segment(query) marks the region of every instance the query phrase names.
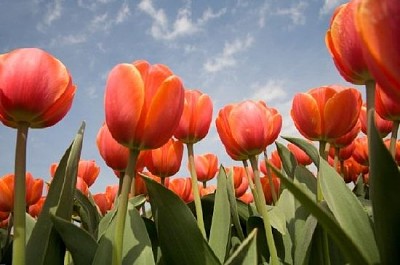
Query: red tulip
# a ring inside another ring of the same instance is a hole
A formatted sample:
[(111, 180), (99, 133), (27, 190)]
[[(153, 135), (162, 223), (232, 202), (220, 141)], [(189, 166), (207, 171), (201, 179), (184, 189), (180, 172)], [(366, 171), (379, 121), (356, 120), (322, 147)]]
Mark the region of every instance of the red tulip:
[(184, 91), (181, 80), (171, 72), (169, 68), (161, 64), (151, 65), (145, 61), (137, 61), (132, 64), (119, 64), (112, 69), (108, 77), (105, 95), (105, 103), (106, 123), (114, 139), (121, 144), (130, 148), (139, 150), (148, 149), (152, 149), (160, 147), (170, 139), (179, 123), (183, 109), (184, 97)]
[(76, 88), (67, 69), (61, 62), (51, 55), (37, 48), (26, 48), (15, 50), (0, 56), (0, 121), (10, 127), (17, 128), (20, 122), (28, 123), (30, 128), (42, 128), (52, 126), (61, 120), (67, 113), (71, 107)]
[(211, 194), (215, 193), (216, 189), (216, 186), (215, 185), (211, 185), (206, 187), (204, 187), (201, 185), (199, 185), (199, 189), (200, 195), (201, 197)]
[(108, 198), (112, 204), (113, 204), (118, 193), (118, 190), (119, 188), (117, 184), (113, 185), (110, 185), (106, 186), (106, 190), (105, 193)]
[(80, 160), (79, 162), (77, 175), (83, 179), (86, 183), (89, 188), (94, 182), (97, 178), (100, 172), (100, 168), (96, 163), (94, 160)]
[(290, 142), (287, 146), (287, 147), (294, 156), (295, 157), (298, 164), (305, 166), (311, 164), (312, 162), (311, 158), (301, 149), (297, 146), (291, 143)]
[[(358, 135), (361, 130), (361, 121), (358, 119), (355, 125), (351, 130), (351, 131), (340, 137), (335, 139), (334, 140), (330, 142), (331, 146), (338, 147), (340, 148), (345, 147), (351, 144)], [(360, 114), (361, 116), (361, 111)]]
[(147, 169), (153, 174), (160, 177), (169, 177), (175, 174), (179, 171), (181, 164), (183, 153), (183, 143), (172, 138), (169, 141), (159, 148), (150, 151), (149, 157), (147, 165)]
[(366, 136), (365, 136), (363, 137), (362, 137), (355, 139), (354, 144), (355, 144), (355, 148), (353, 152), (352, 157), (360, 164), (364, 166), (369, 166), (369, 159), (368, 144), (368, 140)]
[[(9, 212), (13, 211), (14, 201), (14, 174), (7, 174), (0, 178), (0, 212)], [(36, 203), (41, 198), (43, 190), (43, 179), (34, 179), (31, 173), (27, 172), (25, 180), (26, 186), (26, 196), (25, 198), (27, 207)]]
[(216, 155), (209, 153), (202, 155), (195, 155), (194, 157), (196, 174), (197, 176), (197, 180), (201, 182), (205, 182), (210, 180), (213, 179), (218, 171), (218, 159)]
[(129, 149), (126, 147), (118, 143), (112, 136), (105, 122), (100, 129), (97, 135), (96, 142), (101, 156), (104, 160), (107, 165), (112, 169), (118, 171), (125, 171), (127, 165), (129, 154)]
[(235, 195), (237, 198), (242, 196), (247, 190), (249, 186), (248, 178), (247, 177), (246, 170), (244, 167), (234, 166), (231, 168), (226, 168), (227, 172), (228, 173), (231, 169), (232, 171), (232, 175), (235, 192)]
[(400, 93), (393, 96), (393, 95), (390, 96), (386, 94), (380, 86), (379, 84), (376, 85), (375, 96), (375, 107), (377, 114), (381, 117), (386, 120), (395, 121), (400, 121)]
[(204, 94), (197, 90), (185, 90), (185, 98), (183, 112), (179, 124), (174, 133), (175, 138), (176, 138), (184, 143), (195, 143), (199, 141), (205, 137), (208, 133), (212, 117), (213, 107), (211, 99), (207, 94)]
[(360, 85), (374, 79), (370, 73), (366, 62), (363, 56), (362, 46), (356, 28), (354, 20), (354, 12), (357, 7), (357, 1), (353, 0), (338, 7), (335, 11), (331, 21), (330, 27), (327, 32), (325, 38), (326, 45), (330, 53), (337, 68), (344, 79), (351, 83)]
[(397, 97), (400, 93), (400, 26), (400, 6), (398, 0), (387, 0), (383, 1), (369, 0), (364, 0), (359, 2), (355, 15), (355, 22), (360, 35), (360, 39), (362, 43), (363, 51), (363, 55), (368, 65), (369, 69), (373, 75), (377, 83), (381, 85), (387, 95)]
[(254, 198), (252, 193), (251, 192), (247, 192), (245, 193), (240, 197), (238, 199), (247, 204), (249, 204), (254, 201)]
[(189, 202), (193, 201), (192, 186), (191, 179), (189, 178), (174, 178), (170, 180), (168, 188), (178, 195), (185, 203), (189, 203)]
[(337, 86), (324, 86), (309, 90), (307, 93), (298, 93), (294, 98), (291, 111), (291, 115), (296, 127), (303, 136), (310, 140), (325, 141), (329, 142), (341, 137), (352, 130), (357, 121), (362, 103), (361, 95), (358, 90), (351, 88), (345, 88)]
[(365, 170), (363, 166), (358, 163), (355, 159), (351, 157), (343, 162), (343, 169), (339, 169), (343, 178), (346, 183), (355, 182), (356, 182), (358, 178), (363, 172)]
[[(393, 124), (393, 122), (383, 119), (375, 110), (375, 124), (378, 131), (381, 137), (383, 138), (389, 134), (392, 130)], [(361, 109), (359, 119), (361, 123), (361, 129), (364, 134), (367, 134), (367, 109), (365, 105), (366, 104), (364, 104)]]
[(100, 212), (103, 216), (111, 209), (113, 203), (109, 199), (106, 193), (98, 193), (93, 195), (93, 199), (97, 206)]
[[(267, 204), (272, 204), (273, 202), (273, 201), (270, 184), (269, 179), (270, 178), (263, 176), (265, 177), (260, 178), (264, 194), (265, 200)], [(279, 195), (280, 185), (280, 179), (276, 177), (272, 177), (272, 181), (274, 186), (275, 192), (275, 194)]]
[(282, 126), (282, 118), (276, 109), (267, 107), (265, 103), (248, 100), (237, 104), (228, 105), (221, 109), (216, 120), (216, 125), (219, 136), (228, 154), (235, 160), (246, 160), (250, 156), (258, 155), (265, 150), (267, 146), (273, 143), (277, 138)]
[[(355, 147), (355, 145), (354, 140), (352, 143), (346, 146), (342, 147), (339, 148), (339, 152), (338, 156), (339, 160), (343, 161), (349, 159), (352, 155), (354, 151)], [(335, 154), (335, 147), (333, 146), (331, 146), (329, 150), (329, 156), (333, 158), (334, 158)]]
[(37, 217), (39, 216), (41, 212), (46, 199), (45, 195), (44, 197), (43, 195), (35, 204), (30, 205), (28, 210), (29, 214), (33, 217)]
[(80, 190), (85, 196), (88, 196), (89, 194), (89, 188), (87, 184), (84, 180), (84, 179), (78, 176), (76, 182), (76, 189)]
[[(275, 150), (270, 154), (272, 155), (268, 158), (268, 162), (275, 166), (276, 168), (281, 169), (282, 167), (282, 162), (280, 158), (279, 154), (277, 150)], [(265, 175), (267, 175), (267, 170), (265, 162), (265, 159), (261, 159), (259, 165), (259, 170)]]

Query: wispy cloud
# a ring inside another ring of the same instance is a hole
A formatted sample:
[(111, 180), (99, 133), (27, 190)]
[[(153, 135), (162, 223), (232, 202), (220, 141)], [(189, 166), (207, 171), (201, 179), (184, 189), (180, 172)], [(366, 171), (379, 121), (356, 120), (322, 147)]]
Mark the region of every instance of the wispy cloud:
[(305, 1), (301, 1), (296, 4), (288, 8), (278, 8), (276, 12), (276, 15), (284, 16), (288, 16), (291, 20), (294, 26), (295, 25), (304, 25), (306, 21), (305, 9), (306, 9), (308, 5)]
[(45, 31), (45, 28), (51, 26), (53, 22), (59, 19), (62, 15), (62, 4), (63, 0), (56, 0), (53, 2), (51, 2), (46, 5), (46, 11), (43, 17), (42, 21), (37, 24), (37, 29), (40, 31)]
[(269, 4), (266, 0), (265, 2), (260, 8), (258, 12), (259, 17), (258, 22), (259, 27), (262, 28), (265, 26), (266, 16), (268, 15), (269, 5)]
[(236, 39), (232, 42), (226, 42), (222, 53), (218, 55), (213, 58), (206, 61), (204, 65), (204, 69), (208, 72), (217, 72), (227, 67), (234, 67), (237, 63), (236, 56), (237, 54), (246, 50), (254, 43), (254, 39), (250, 34), (244, 39)]
[(251, 84), (251, 89), (254, 91), (252, 96), (251, 97), (252, 99), (257, 100), (262, 100), (269, 104), (272, 102), (284, 100), (286, 98), (287, 94), (285, 90), (285, 81), (281, 80), (268, 80), (265, 84), (256, 83), (252, 85)]
[(55, 47), (53, 46), (62, 45), (71, 45), (83, 43), (87, 41), (87, 36), (84, 34), (71, 34), (63, 36), (58, 36), (58, 37), (51, 40), (50, 46)]
[(124, 3), (119, 10), (115, 19), (115, 23), (118, 24), (119, 24), (123, 22), (131, 15), (130, 10), (130, 9), (127, 3)]
[(173, 40), (179, 37), (191, 35), (201, 30), (203, 25), (210, 20), (222, 16), (226, 11), (226, 9), (222, 9), (218, 12), (214, 12), (211, 8), (206, 9), (203, 14), (199, 19), (195, 21), (193, 20), (190, 5), (186, 5), (178, 10), (176, 17), (174, 21), (170, 23), (170, 22), (165, 12), (162, 8), (158, 9), (154, 6), (152, 0), (143, 0), (138, 4), (138, 9), (150, 16), (153, 20), (152, 25), (150, 30), (150, 34), (156, 39), (169, 40)]
[(347, 2), (347, 0), (325, 0), (324, 3), (324, 4), (320, 10), (320, 15), (324, 15), (331, 14), (336, 7), (343, 3)]

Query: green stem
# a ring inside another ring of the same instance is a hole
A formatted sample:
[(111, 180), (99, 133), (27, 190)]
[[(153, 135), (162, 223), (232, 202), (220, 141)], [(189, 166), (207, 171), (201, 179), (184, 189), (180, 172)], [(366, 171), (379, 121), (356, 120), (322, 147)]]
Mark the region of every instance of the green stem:
[(257, 160), (256, 156), (250, 156), (249, 158), (253, 171), (254, 175), (256, 192), (259, 196), (255, 196), (255, 200), (258, 200), (258, 203), (255, 203), (262, 209), (258, 209), (262, 216), (266, 235), (267, 243), (270, 253), (271, 259), (271, 265), (278, 265), (279, 261), (275, 244), (272, 232), (272, 229), (266, 204), (264, 195), (260, 178)]
[[(366, 93), (367, 109), (367, 115), (370, 110), (374, 108), (375, 104), (375, 81), (373, 80), (368, 80), (365, 85), (366, 89)], [(369, 126), (368, 125), (368, 115), (367, 118), (367, 135), (371, 134), (368, 131)]]
[(399, 125), (399, 121), (393, 121), (393, 125), (391, 135), (390, 141), (390, 145), (389, 150), (393, 158), (395, 159), (396, 152), (396, 148), (397, 136)]
[(130, 149), (130, 153), (127, 167), (122, 182), (121, 194), (119, 195), (119, 199), (116, 220), (115, 235), (115, 241), (113, 247), (113, 265), (118, 265), (122, 264), (122, 255), (124, 232), (125, 224), (129, 195), (130, 190), (132, 185), (134, 190), (134, 186), (136, 174), (135, 173), (136, 163), (140, 150)]
[(246, 160), (243, 160), (243, 165), (245, 169), (247, 178), (248, 180), (249, 186), (254, 198), (254, 202), (256, 203), (260, 200), (255, 200), (255, 196), (257, 196), (254, 183), (252, 178), (251, 178), (248, 164)]
[(203, 184), (203, 188), (207, 188), (207, 181), (203, 181), (202, 184)]
[(124, 174), (125, 176), (125, 171), (119, 171), (119, 179), (118, 186), (119, 184), (118, 188), (118, 192), (116, 198), (119, 198), (117, 197), (121, 194), (123, 179)]
[(197, 176), (195, 168), (194, 157), (193, 143), (187, 143), (189, 165), (189, 169), (191, 177), (192, 183), (192, 191), (194, 199), (197, 222), (199, 228), (204, 238), (207, 239), (204, 223), (202, 207), (198, 185)]
[(165, 186), (165, 177), (161, 177), (160, 179), (161, 185)]
[(25, 196), (26, 198), (26, 185), (25, 181), (26, 175), (26, 151), (29, 123), (19, 123), (17, 130), (15, 162), (14, 192), (14, 227), (13, 250), (12, 258), (13, 262), (13, 265), (25, 265), (25, 249), (26, 241), (25, 226), (26, 203)]
[(277, 193), (276, 195), (274, 184), (272, 178), (272, 173), (270, 168), (267, 162), (268, 160), (268, 156), (266, 151), (264, 151), (264, 161), (266, 168), (267, 174), (269, 181), (271, 193), (273, 201), (273, 205), (275, 205), (277, 201)]

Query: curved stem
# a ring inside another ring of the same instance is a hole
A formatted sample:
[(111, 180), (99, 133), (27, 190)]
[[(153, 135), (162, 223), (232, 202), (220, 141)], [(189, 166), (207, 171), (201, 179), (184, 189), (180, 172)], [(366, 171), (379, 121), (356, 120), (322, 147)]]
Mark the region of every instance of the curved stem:
[(113, 265), (117, 265), (122, 264), (122, 256), (123, 242), (124, 234), (125, 222), (127, 211), (129, 192), (131, 190), (131, 186), (133, 186), (133, 191), (135, 188), (134, 184), (135, 182), (135, 171), (137, 158), (141, 150), (130, 149), (130, 153), (128, 163), (122, 182), (121, 194), (119, 195), (119, 199), (117, 212), (116, 219), (115, 236), (115, 240), (113, 246)]
[(195, 168), (194, 157), (193, 143), (187, 143), (189, 165), (189, 169), (191, 177), (192, 183), (192, 191), (194, 199), (197, 222), (199, 228), (202, 234), (205, 239), (207, 238), (206, 235), (204, 223), (203, 216), (202, 206), (198, 186), (197, 176)]
[(268, 156), (266, 151), (264, 151), (264, 161), (266, 168), (267, 173), (270, 186), (271, 193), (273, 201), (273, 205), (275, 205), (277, 201), (277, 195), (275, 191), (275, 186), (273, 181), (272, 180), (272, 173), (270, 168), (267, 162), (268, 160)]
[[(368, 116), (368, 112), (375, 107), (375, 81), (373, 80), (368, 80), (365, 85), (366, 89), (366, 93), (367, 109), (367, 114)], [(368, 125), (368, 117), (367, 120), (367, 135), (371, 134), (368, 131), (369, 126)]]
[(26, 185), (25, 181), (26, 171), (26, 151), (29, 123), (18, 123), (16, 144), (15, 165), (14, 190), (14, 224), (13, 255), (13, 265), (21, 265), (25, 264), (25, 250), (26, 240), (25, 227), (26, 199), (25, 201), (26, 193)]
[(390, 143), (390, 145), (389, 150), (393, 158), (395, 158), (396, 152), (396, 148), (397, 136), (399, 125), (399, 121), (393, 121), (393, 126), (391, 134)]
[(266, 235), (267, 243), (270, 253), (271, 259), (271, 265), (275, 265), (279, 264), (279, 261), (275, 244), (272, 232), (272, 229), (266, 204), (264, 195), (260, 178), (259, 173), (257, 159), (255, 156), (250, 156), (249, 159), (253, 170), (255, 183), (256, 192), (258, 196), (255, 197), (255, 200), (259, 200), (259, 202), (255, 204), (258, 205), (262, 209), (258, 209), (262, 216)]

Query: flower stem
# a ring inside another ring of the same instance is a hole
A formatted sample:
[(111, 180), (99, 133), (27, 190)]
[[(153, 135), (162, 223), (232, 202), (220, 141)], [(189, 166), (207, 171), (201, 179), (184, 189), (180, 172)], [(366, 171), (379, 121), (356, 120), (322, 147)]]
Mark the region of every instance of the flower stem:
[(137, 159), (140, 151), (135, 149), (130, 149), (130, 153), (128, 163), (122, 182), (121, 194), (119, 195), (119, 199), (116, 219), (115, 236), (115, 241), (113, 247), (113, 265), (117, 265), (122, 264), (122, 256), (123, 242), (124, 234), (125, 222), (127, 211), (129, 193), (132, 185), (134, 190), (135, 175), (135, 171)]
[(187, 143), (189, 165), (189, 169), (191, 177), (192, 183), (192, 191), (194, 199), (197, 222), (199, 228), (202, 234), (205, 239), (207, 238), (206, 235), (204, 223), (203, 216), (201, 201), (198, 186), (197, 176), (195, 168), (194, 157), (193, 143)]
[(274, 182), (272, 180), (272, 173), (270, 168), (267, 162), (268, 160), (268, 156), (266, 151), (264, 151), (264, 160), (268, 177), (269, 182), (270, 186), (271, 193), (273, 201), (273, 205), (275, 205), (277, 201), (277, 195), (275, 191)]
[(399, 121), (393, 121), (393, 126), (391, 134), (390, 143), (390, 145), (389, 150), (393, 158), (395, 159), (396, 152), (396, 148), (397, 136), (399, 125)]
[(367, 137), (370, 133), (368, 131), (369, 126), (368, 125), (368, 112), (375, 107), (375, 81), (373, 80), (368, 80), (365, 85), (366, 89), (366, 93), (367, 109)]
[(25, 265), (25, 250), (26, 240), (25, 227), (26, 199), (25, 201), (26, 193), (26, 185), (25, 181), (26, 171), (26, 151), (29, 123), (18, 123), (16, 144), (15, 165), (14, 190), (14, 228), (13, 251), (12, 258), (14, 265)]
[(266, 204), (264, 195), (260, 178), (257, 160), (256, 156), (250, 156), (249, 158), (253, 171), (254, 175), (256, 192), (257, 196), (253, 195), (255, 200), (258, 200), (258, 203), (255, 204), (262, 209), (258, 209), (262, 216), (266, 235), (267, 243), (270, 253), (271, 259), (271, 265), (278, 265), (279, 261), (275, 244), (272, 232), (272, 229)]

